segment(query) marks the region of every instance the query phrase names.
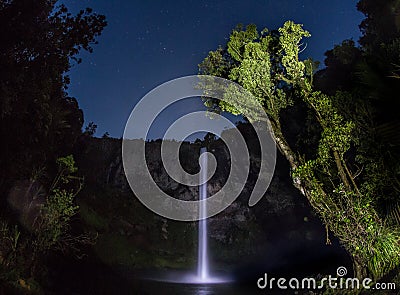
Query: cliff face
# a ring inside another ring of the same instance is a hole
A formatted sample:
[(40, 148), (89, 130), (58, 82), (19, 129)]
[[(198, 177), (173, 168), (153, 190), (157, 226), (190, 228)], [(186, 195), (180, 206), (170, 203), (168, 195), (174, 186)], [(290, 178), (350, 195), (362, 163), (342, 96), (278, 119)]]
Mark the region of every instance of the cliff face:
[[(215, 261), (234, 263), (242, 258), (246, 260), (266, 251), (278, 248), (283, 251), (296, 251), (310, 246), (324, 248), (326, 235), (324, 228), (312, 212), (307, 202), (291, 185), (288, 166), (282, 157), (278, 155), (276, 170), (269, 189), (261, 201), (250, 209), (247, 204), (253, 186), (258, 176), (259, 166), (259, 148), (256, 141), (249, 137), (247, 141), (251, 158), (250, 174), (246, 186), (237, 200), (224, 211), (208, 220), (209, 228), (209, 237)], [(120, 216), (119, 221), (112, 226), (133, 239), (144, 248), (171, 254), (175, 251), (195, 256), (197, 224), (193, 223), (174, 222), (160, 217), (146, 209), (146, 217), (139, 221), (132, 217)], [(132, 212), (137, 215), (142, 206), (133, 195), (126, 180), (121, 159), (121, 141), (114, 139), (101, 139), (93, 138), (85, 157), (79, 161), (85, 175), (92, 175), (87, 180), (88, 185), (100, 187), (134, 201)], [(160, 188), (171, 196), (184, 200), (198, 200), (198, 188), (182, 185), (174, 181), (164, 170), (160, 155), (161, 140), (146, 143), (146, 158), (151, 175)], [(228, 176), (230, 166), (229, 153), (225, 145), (220, 140), (212, 140), (207, 143), (208, 149), (216, 157), (218, 165), (216, 172), (206, 186), (211, 196), (222, 188)], [(195, 143), (183, 142), (180, 149), (180, 160), (183, 167), (188, 173), (195, 173), (199, 171), (198, 159), (200, 147), (203, 143)], [(112, 202), (112, 194), (107, 202)], [(149, 238), (149, 230), (153, 236)]]

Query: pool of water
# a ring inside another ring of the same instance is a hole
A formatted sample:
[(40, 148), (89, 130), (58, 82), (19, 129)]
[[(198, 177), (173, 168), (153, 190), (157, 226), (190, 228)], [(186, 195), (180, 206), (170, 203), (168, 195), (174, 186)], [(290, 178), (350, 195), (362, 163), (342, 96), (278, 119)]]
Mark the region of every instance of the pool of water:
[(229, 295), (236, 295), (259, 294), (266, 294), (255, 288), (251, 288), (250, 286), (241, 286), (237, 284), (232, 283), (214, 284), (182, 284), (165, 282), (155, 281), (143, 281), (140, 285), (143, 294), (154, 295), (166, 294), (177, 295)]
[[(257, 280), (238, 283), (231, 274), (222, 272), (215, 272), (210, 274), (210, 276), (206, 282), (202, 282), (201, 280), (196, 274), (185, 271), (175, 270), (165, 270), (163, 271), (137, 272), (130, 277), (130, 280), (136, 281), (136, 285), (140, 290), (140, 294), (155, 295), (163, 294), (180, 295), (228, 295), (267, 294), (281, 294), (283, 293), (262, 290), (258, 289), (256, 284)], [(287, 292), (284, 294), (291, 294)]]

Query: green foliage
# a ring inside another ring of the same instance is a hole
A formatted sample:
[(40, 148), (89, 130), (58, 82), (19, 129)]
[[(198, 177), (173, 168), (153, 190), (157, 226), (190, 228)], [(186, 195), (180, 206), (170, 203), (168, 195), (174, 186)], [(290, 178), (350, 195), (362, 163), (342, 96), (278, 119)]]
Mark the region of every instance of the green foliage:
[(60, 177), (65, 184), (68, 180), (68, 177), (70, 177), (70, 174), (77, 172), (78, 168), (76, 167), (75, 166), (75, 162), (72, 155), (67, 155), (69, 156), (58, 158), (56, 161), (57, 166), (58, 164)]
[[(18, 290), (18, 294), (25, 294), (27, 291), (30, 294), (40, 294), (43, 292), (35, 279), (31, 277), (27, 277), (27, 270), (31, 261), (31, 256), (32, 254), (30, 246), (30, 240), (23, 236), (17, 225), (12, 226), (7, 222), (1, 219), (0, 224), (0, 286), (7, 286), (11, 289)], [(1, 288), (0, 291), (4, 291)]]
[(1, 221), (0, 226), (0, 243), (1, 247), (0, 252), (0, 262), (2, 267), (8, 267), (13, 265), (18, 258), (18, 254), (21, 233), (16, 225), (12, 229), (5, 221)]
[(283, 27), (279, 28), (278, 32), (279, 31), (281, 35), (279, 38), (280, 43), (284, 54), (282, 58), (282, 64), (285, 68), (289, 79), (296, 81), (300, 80), (304, 75), (305, 65), (303, 61), (299, 61), (298, 54), (299, 56), (300, 48), (299, 50), (300, 43), (304, 37), (309, 37), (312, 35), (307, 31), (303, 30), (301, 24), (296, 24), (291, 21), (286, 21)]
[[(287, 22), (280, 32), (280, 36), (275, 32), (268, 32), (268, 30), (263, 30), (261, 34), (258, 33), (255, 25), (248, 25), (245, 30), (239, 25), (232, 33), (228, 42), (226, 52), (219, 48), (216, 52), (211, 52), (199, 66), (201, 74), (214, 75), (224, 77), (236, 81), (255, 96), (260, 103), (265, 106), (265, 110), (275, 124), (279, 124), (279, 112), (283, 109), (292, 104), (292, 98), (283, 91), (287, 85), (282, 84), (280, 86), (278, 81), (301, 78), (297, 76), (300, 68), (305, 69), (303, 62), (289, 62), (291, 56), (296, 53), (302, 36), (309, 36), (309, 33), (303, 30), (302, 27), (291, 22)], [(221, 110), (237, 114), (244, 113), (236, 107), (222, 102), (219, 106)], [(205, 103), (211, 109), (215, 109), (215, 101), (209, 100)], [(292, 30), (295, 32), (296, 38), (288, 33)], [(217, 54), (218, 59), (214, 58)]]
[[(363, 163), (369, 162), (368, 171), (380, 176), (379, 170), (371, 171), (372, 161), (377, 157), (371, 157), (367, 148), (365, 153), (360, 147), (366, 147), (366, 143), (356, 128), (360, 122), (368, 122), (368, 114), (362, 112), (368, 108), (359, 108), (356, 116), (346, 113), (343, 106), (339, 102), (350, 97), (342, 92), (332, 96), (314, 90), (313, 77), (317, 65), (311, 60), (299, 60), (300, 49), (303, 38), (310, 37), (310, 33), (304, 30), (302, 25), (289, 21), (276, 31), (270, 32), (265, 30), (259, 35), (254, 25), (248, 26), (244, 32), (241, 26), (234, 30), (227, 45), (227, 52), (223, 53), (220, 48), (220, 59), (217, 64), (211, 64), (211, 58), (200, 69), (202, 73), (225, 73), (225, 77), (235, 81), (252, 93), (263, 106), (270, 119), (278, 147), (291, 165), (294, 185), (306, 196), (327, 227), (338, 237), (343, 245), (353, 258), (355, 275), (361, 278), (369, 274), (377, 279), (395, 267), (400, 263), (399, 229), (390, 227), (379, 214), (377, 204), (382, 192), (371, 186), (370, 180), (372, 176), (358, 177), (362, 171), (352, 172), (353, 168), (363, 157)], [(294, 150), (281, 123), (283, 110), (292, 104), (304, 104), (315, 120), (310, 122), (319, 123), (319, 130), (317, 150), (308, 159)], [(244, 114), (248, 109), (242, 106), (229, 106), (219, 102), (220, 109), (236, 114)], [(340, 58), (345, 63), (351, 64), (356, 54), (348, 49), (349, 56), (345, 54)], [(225, 66), (222, 72), (217, 70), (220, 64), (229, 65), (228, 70)], [(354, 147), (358, 147), (357, 152), (354, 157)], [(377, 170), (383, 167), (376, 164)]]
[(243, 30), (243, 26), (242, 25), (238, 25), (231, 35), (228, 43), (228, 47), (227, 50), (234, 60), (239, 61), (243, 60), (243, 54), (242, 52), (245, 45), (255, 40), (259, 37), (256, 26), (253, 24), (246, 26), (246, 30)]
[(211, 75), (216, 76), (224, 76), (229, 67), (229, 63), (225, 59), (223, 56), (224, 52), (222, 48), (218, 48), (218, 49), (214, 51), (210, 51), (208, 55), (204, 60), (199, 66), (200, 69), (206, 71), (206, 69), (210, 76)]
[(343, 159), (345, 153), (350, 149), (350, 145), (352, 141), (352, 132), (354, 128), (354, 123), (344, 120), (343, 116), (339, 115), (335, 108), (334, 108), (330, 97), (319, 92), (314, 92), (307, 96), (306, 101), (315, 111), (318, 121), (323, 129), (321, 136), (318, 152), (319, 157), (318, 159), (321, 163), (325, 163), (332, 157), (328, 154), (333, 150), (339, 153), (341, 159)]
[[(0, 281), (23, 289), (32, 291), (39, 288), (35, 281), (46, 268), (43, 262), (49, 253), (54, 250), (71, 251), (75, 254), (79, 252), (79, 245), (94, 242), (88, 235), (73, 236), (69, 232), (70, 228), (71, 218), (76, 215), (79, 208), (75, 203), (75, 198), (82, 185), (82, 179), (72, 175), (77, 172), (74, 160), (72, 156), (68, 156), (57, 159), (58, 169), (58, 173), (48, 194), (39, 214), (36, 219), (31, 233), (20, 231), (17, 225), (13, 227), (3, 220), (0, 224)], [(27, 275), (31, 279), (25, 279)]]
[[(368, 267), (372, 272), (372, 273), (375, 278), (379, 278), (393, 269), (399, 265), (400, 261), (399, 253), (400, 247), (398, 242), (400, 238), (400, 234), (398, 229), (392, 229), (385, 226), (374, 227), (369, 228), (373, 237), (373, 242), (368, 245), (359, 245), (361, 246), (365, 246), (365, 248), (361, 250), (361, 255), (365, 257), (368, 262)], [(371, 238), (366, 241), (371, 241)]]
[[(55, 248), (68, 248), (68, 245), (63, 244), (69, 229), (70, 220), (77, 212), (79, 207), (75, 205), (75, 198), (82, 186), (82, 180), (72, 175), (77, 171), (73, 157), (70, 155), (68, 156), (57, 159), (58, 171), (59, 171), (52, 185), (51, 191), (48, 196), (37, 221), (37, 226), (35, 231), (37, 236), (35, 243), (35, 251), (40, 252)], [(76, 180), (78, 188), (74, 189), (67, 189), (66, 186), (70, 184), (71, 180)]]
[(74, 205), (74, 194), (64, 190), (54, 189), (52, 193), (48, 198), (42, 212), (43, 217), (38, 228), (38, 248), (42, 251), (50, 249), (54, 247), (61, 240), (68, 230), (71, 217), (75, 215), (79, 207)]

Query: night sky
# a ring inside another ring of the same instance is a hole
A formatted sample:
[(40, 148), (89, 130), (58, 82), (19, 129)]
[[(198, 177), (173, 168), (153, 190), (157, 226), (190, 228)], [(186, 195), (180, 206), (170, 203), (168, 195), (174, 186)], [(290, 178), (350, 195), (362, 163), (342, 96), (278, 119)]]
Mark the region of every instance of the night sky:
[[(134, 105), (150, 90), (168, 80), (188, 75), (197, 74), (197, 66), (204, 58), (210, 50), (214, 50), (220, 45), (224, 45), (232, 29), (239, 23), (247, 24), (255, 23), (260, 30), (265, 27), (272, 29), (279, 28), (287, 19), (304, 24), (304, 28), (311, 32), (312, 37), (307, 40), (307, 48), (303, 53), (304, 58), (311, 57), (323, 62), (325, 51), (344, 40), (352, 38), (357, 41), (360, 35), (358, 26), (364, 16), (355, 9), (357, 1), (341, 0), (298, 0), (200, 1), (182, 0), (176, 1), (82, 0), (62, 0), (73, 13), (88, 6), (98, 13), (106, 15), (108, 25), (99, 39), (99, 44), (94, 46), (94, 54), (80, 54), (83, 59), (82, 64), (74, 66), (70, 72), (71, 84), (68, 91), (70, 95), (76, 97), (85, 115), (85, 124), (92, 121), (98, 125), (96, 137), (108, 131), (112, 137), (121, 137), (127, 119)], [(157, 122), (149, 137), (158, 139), (162, 134), (162, 128), (156, 128), (166, 125), (186, 112), (203, 109), (200, 99), (191, 99), (185, 103), (169, 108)]]

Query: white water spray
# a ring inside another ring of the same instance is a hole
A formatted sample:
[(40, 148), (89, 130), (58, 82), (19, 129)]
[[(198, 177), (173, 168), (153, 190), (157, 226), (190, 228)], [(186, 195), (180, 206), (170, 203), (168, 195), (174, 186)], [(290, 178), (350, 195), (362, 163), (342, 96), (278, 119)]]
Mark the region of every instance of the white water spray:
[[(209, 277), (209, 271), (207, 239), (207, 220), (205, 217), (207, 214), (207, 210), (206, 201), (200, 206), (199, 213), (199, 219), (198, 242), (198, 277), (203, 281), (207, 281)], [(205, 154), (201, 159), (201, 169), (200, 178), (199, 197), (201, 201), (207, 199), (207, 185), (206, 181), (207, 175), (207, 158)], [(200, 155), (207, 152), (206, 148), (204, 146), (200, 151)]]

